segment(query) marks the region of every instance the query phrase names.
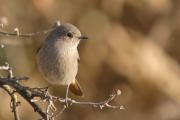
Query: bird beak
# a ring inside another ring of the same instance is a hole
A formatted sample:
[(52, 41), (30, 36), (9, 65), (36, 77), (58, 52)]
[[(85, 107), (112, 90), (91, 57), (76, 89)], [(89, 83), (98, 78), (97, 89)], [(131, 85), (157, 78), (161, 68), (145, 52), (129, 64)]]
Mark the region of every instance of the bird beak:
[(81, 36), (77, 38), (81, 39), (79, 40), (85, 40), (89, 38), (85, 36)]

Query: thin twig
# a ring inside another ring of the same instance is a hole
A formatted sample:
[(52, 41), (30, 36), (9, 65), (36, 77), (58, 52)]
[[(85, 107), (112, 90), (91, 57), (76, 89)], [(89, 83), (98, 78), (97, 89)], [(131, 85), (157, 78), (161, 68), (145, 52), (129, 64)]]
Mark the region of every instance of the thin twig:
[(116, 93), (111, 94), (108, 99), (105, 100), (101, 102), (81, 102), (74, 100), (70, 100), (71, 104), (85, 105), (89, 105), (93, 107), (99, 107), (101, 109), (105, 108), (118, 109), (124, 109), (124, 107), (122, 106), (114, 106), (109, 104), (111, 101), (115, 99), (115, 97), (119, 96), (120, 94), (120, 90), (117, 90)]
[(11, 102), (10, 106), (12, 109), (13, 114), (14, 112), (14, 119), (16, 120), (20, 120), (19, 113), (18, 114), (18, 109), (17, 108), (20, 103), (21, 102), (18, 102), (16, 94), (15, 96), (15, 91), (13, 89), (6, 85), (2, 86), (2, 87), (11, 97)]
[[(11, 102), (10, 106), (12, 110), (12, 111), (14, 114), (14, 119), (16, 120), (20, 120), (20, 118), (18, 112), (17, 105), (18, 107), (19, 103), (17, 99), (17, 97), (15, 93), (15, 90), (9, 86), (8, 85), (5, 85), (1, 87), (11, 96)], [(8, 72), (8, 78), (13, 78), (14, 76), (12, 70), (12, 69), (6, 61), (5, 66), (0, 66), (0, 70), (3, 70)]]
[(56, 118), (62, 114), (66, 109), (67, 108), (65, 104), (62, 109), (57, 113), (52, 116), (51, 118), (54, 118), (52, 119)]
[[(122, 106), (113, 106), (109, 104), (112, 100), (113, 100), (118, 96), (121, 94), (120, 90), (117, 90), (117, 91), (109, 96), (106, 100), (99, 102), (87, 102), (77, 101), (70, 98), (68, 98), (68, 101), (70, 104), (71, 107), (73, 104), (82, 105), (88, 105), (94, 107), (99, 107), (100, 109), (105, 108), (120, 109), (124, 109), (124, 107)], [(48, 92), (47, 97), (50, 97), (52, 101), (59, 101), (60, 103), (64, 103), (65, 105), (65, 99), (63, 98), (57, 97), (52, 95), (47, 91)]]
[(50, 28), (52, 29), (49, 29), (42, 31), (32, 33), (22, 34), (15, 32), (17, 33), (13, 33), (2, 31), (0, 31), (0, 34), (6, 36), (12, 36), (25, 37), (30, 37), (35, 36), (39, 34), (45, 34), (53, 30), (55, 28)]
[(14, 29), (14, 32), (10, 32), (0, 31), (0, 34), (6, 36), (12, 36), (25, 37), (31, 37), (35, 36), (39, 34), (45, 34), (52, 31), (53, 30), (57, 27), (60, 26), (60, 21), (57, 21), (54, 26), (48, 29), (36, 32), (31, 33), (21, 34), (20, 33), (19, 29), (17, 28)]

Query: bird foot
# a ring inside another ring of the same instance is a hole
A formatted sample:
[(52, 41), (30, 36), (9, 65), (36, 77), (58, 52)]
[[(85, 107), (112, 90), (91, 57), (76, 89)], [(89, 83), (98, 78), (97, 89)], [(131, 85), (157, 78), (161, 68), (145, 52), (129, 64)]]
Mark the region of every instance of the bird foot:
[(65, 100), (65, 104), (67, 109), (69, 107), (68, 100), (70, 98), (66, 97)]

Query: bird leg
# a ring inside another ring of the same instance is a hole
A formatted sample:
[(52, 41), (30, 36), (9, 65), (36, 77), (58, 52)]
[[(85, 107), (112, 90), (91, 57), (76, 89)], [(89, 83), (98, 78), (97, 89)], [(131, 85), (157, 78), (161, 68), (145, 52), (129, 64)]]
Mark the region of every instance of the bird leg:
[(69, 88), (70, 85), (68, 84), (66, 91), (65, 101), (66, 105), (67, 108), (68, 106), (68, 100)]

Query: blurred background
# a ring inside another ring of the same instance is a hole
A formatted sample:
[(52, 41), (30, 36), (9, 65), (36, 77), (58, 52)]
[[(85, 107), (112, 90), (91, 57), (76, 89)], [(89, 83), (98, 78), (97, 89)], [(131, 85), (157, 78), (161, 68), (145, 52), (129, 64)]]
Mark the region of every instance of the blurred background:
[[(85, 96), (81, 98), (71, 95), (72, 98), (82, 101), (101, 101), (107, 98), (109, 94), (118, 89), (122, 90), (122, 95), (115, 99), (111, 104), (118, 105), (124, 105), (125, 110), (116, 110), (106, 109), (100, 110), (86, 106), (74, 106), (70, 109), (67, 109), (57, 120), (145, 120), (180, 120), (180, 39), (180, 0), (92, 0), (0, 0), (0, 23), (5, 26), (0, 30), (11, 32), (18, 26), (20, 33), (29, 33), (39, 31), (50, 28), (58, 20), (62, 23), (69, 22), (75, 25), (81, 30), (83, 34), (89, 37), (89, 40), (80, 42), (79, 50), (81, 59), (81, 63), (79, 68), (78, 79), (84, 91)], [(38, 71), (36, 63), (36, 52), (38, 48), (47, 35), (40, 35), (28, 38), (7, 37), (0, 35), (0, 43), (6, 46), (0, 49), (0, 65), (4, 65), (7, 60), (12, 67), (16, 76), (27, 76), (31, 78), (26, 82), (21, 83), (31, 87), (46, 87), (48, 84), (42, 77)], [(0, 120), (13, 120), (13, 115), (10, 108), (10, 97), (1, 88), (0, 93)], [(27, 103), (20, 98), (21, 104), (19, 110), (21, 119), (28, 120), (34, 120), (40, 118)], [(57, 96), (64, 97), (65, 93), (65, 87), (59, 86), (53, 86), (49, 85), (52, 94)]]

